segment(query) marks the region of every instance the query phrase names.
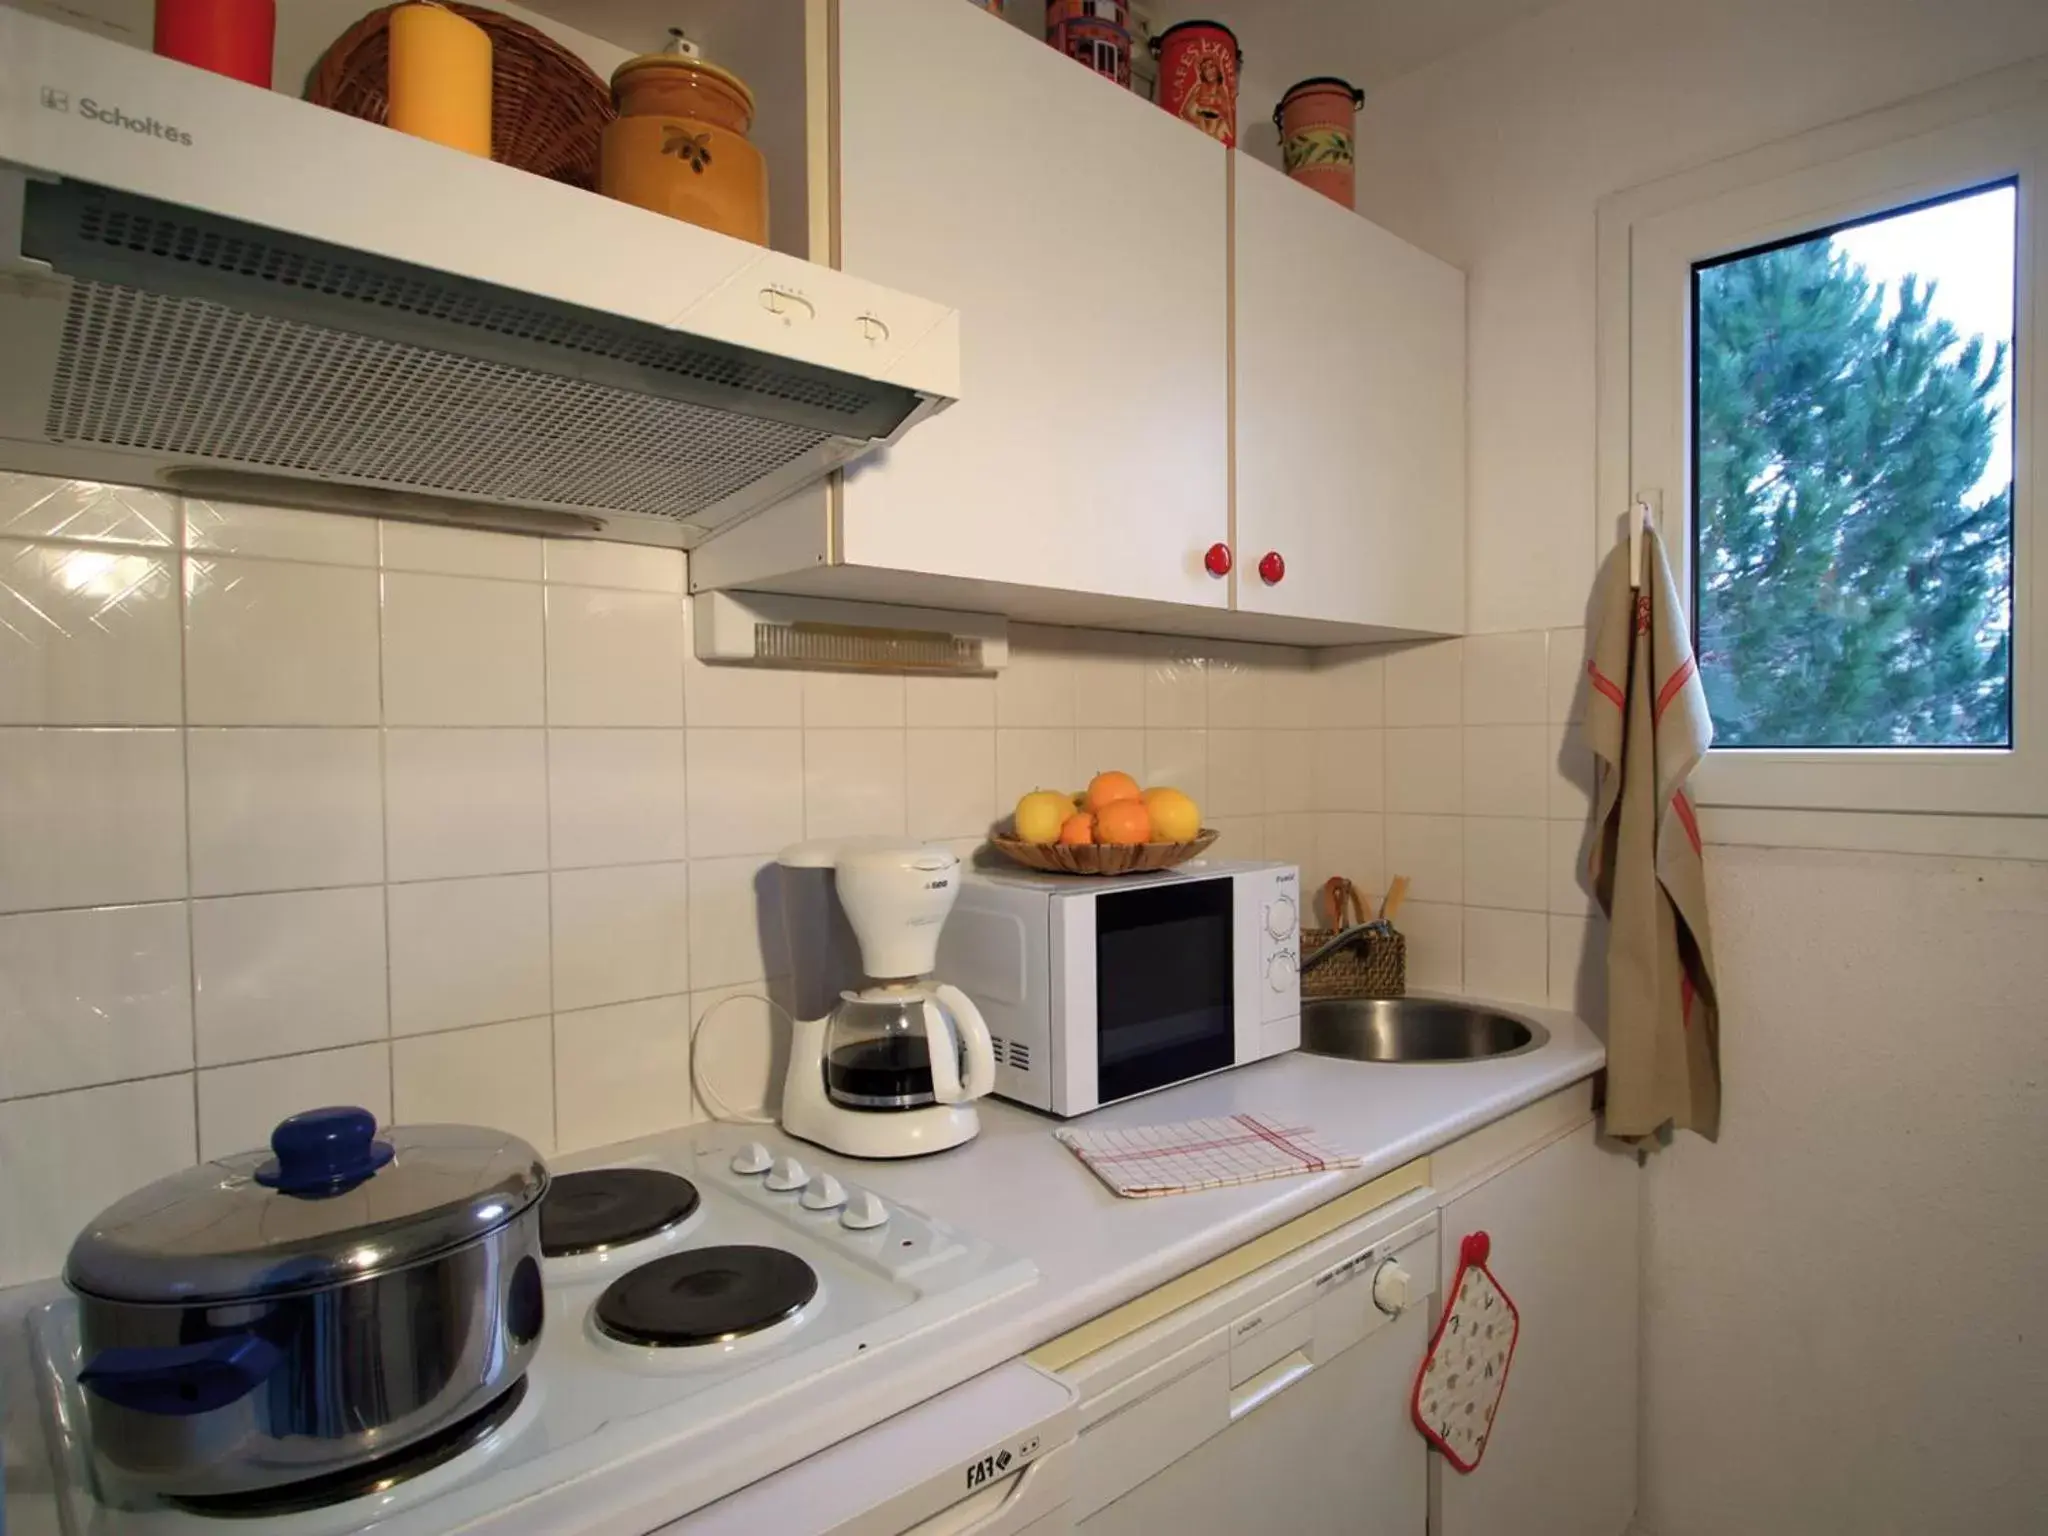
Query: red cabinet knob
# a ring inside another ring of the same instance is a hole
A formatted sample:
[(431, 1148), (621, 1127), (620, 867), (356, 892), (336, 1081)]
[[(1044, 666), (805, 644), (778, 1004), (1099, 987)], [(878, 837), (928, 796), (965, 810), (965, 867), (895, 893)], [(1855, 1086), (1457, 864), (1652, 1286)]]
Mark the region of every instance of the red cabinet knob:
[(1284, 560), (1277, 551), (1270, 551), (1259, 561), (1258, 572), (1262, 580), (1269, 585), (1278, 584), (1283, 578), (1286, 570)]
[(1209, 547), (1204, 558), (1205, 568), (1211, 575), (1219, 577), (1227, 575), (1232, 567), (1232, 556), (1229, 547), (1224, 543), (1218, 542)]

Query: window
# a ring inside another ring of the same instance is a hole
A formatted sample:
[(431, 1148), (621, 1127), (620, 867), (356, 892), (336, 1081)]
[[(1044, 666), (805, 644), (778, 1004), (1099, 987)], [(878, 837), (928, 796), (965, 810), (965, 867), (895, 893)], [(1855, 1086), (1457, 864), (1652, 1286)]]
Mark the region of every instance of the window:
[(2032, 379), (2044, 318), (2035, 302), (2048, 239), (2034, 217), (2038, 188), (2048, 184), (2048, 99), (2039, 80), (2016, 69), (1617, 195), (1600, 207), (1600, 488), (1603, 541), (1612, 545), (1634, 498), (1651, 501), (1690, 621), (1717, 741), (1692, 781), (1696, 800), (1709, 808), (1772, 815), (1775, 833), (1801, 835), (1783, 816), (1845, 811), (2048, 818), (2048, 561), (2034, 560), (2035, 509), (2048, 489), (2033, 447), (2048, 440), (2048, 414)]
[(1691, 503), (1694, 641), (1718, 744), (1726, 749), (2010, 746), (2013, 474), (2011, 403), (2017, 188), (2011, 181), (1693, 265)]

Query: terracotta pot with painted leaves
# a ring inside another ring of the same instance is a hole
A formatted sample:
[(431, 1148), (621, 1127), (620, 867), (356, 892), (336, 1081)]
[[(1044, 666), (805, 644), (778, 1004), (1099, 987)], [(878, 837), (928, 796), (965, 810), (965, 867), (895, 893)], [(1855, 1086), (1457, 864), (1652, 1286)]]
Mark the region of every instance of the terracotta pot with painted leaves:
[(764, 156), (747, 138), (755, 108), (750, 90), (736, 75), (702, 59), (696, 48), (677, 32), (667, 51), (628, 59), (611, 77), (619, 117), (603, 130), (599, 189), (608, 196), (764, 246), (768, 239), (768, 182)]

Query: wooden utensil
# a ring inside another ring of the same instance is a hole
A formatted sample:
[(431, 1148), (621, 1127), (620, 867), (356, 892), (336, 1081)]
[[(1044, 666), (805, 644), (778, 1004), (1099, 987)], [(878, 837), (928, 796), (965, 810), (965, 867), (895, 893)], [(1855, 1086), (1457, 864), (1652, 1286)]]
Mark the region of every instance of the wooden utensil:
[(1408, 894), (1410, 883), (1409, 877), (1402, 875), (1396, 877), (1391, 883), (1378, 915), (1381, 922), (1391, 923), (1397, 915)]

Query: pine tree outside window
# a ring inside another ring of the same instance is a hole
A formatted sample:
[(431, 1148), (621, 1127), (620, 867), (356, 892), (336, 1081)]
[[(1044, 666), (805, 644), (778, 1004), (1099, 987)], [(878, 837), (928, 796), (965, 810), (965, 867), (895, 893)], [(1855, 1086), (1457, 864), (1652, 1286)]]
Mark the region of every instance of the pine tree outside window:
[(2048, 184), (2048, 68), (2022, 66), (1612, 196), (1599, 210), (1599, 534), (1603, 550), (1624, 535), (1626, 509), (1638, 497), (1651, 502), (1690, 617), (1717, 743), (1692, 780), (1695, 799), (1732, 840), (2048, 854), (2048, 558), (2036, 558), (2037, 507), (2047, 502), (2048, 392), (2036, 387), (2036, 359), (2048, 350), (2048, 227), (2038, 195)]

